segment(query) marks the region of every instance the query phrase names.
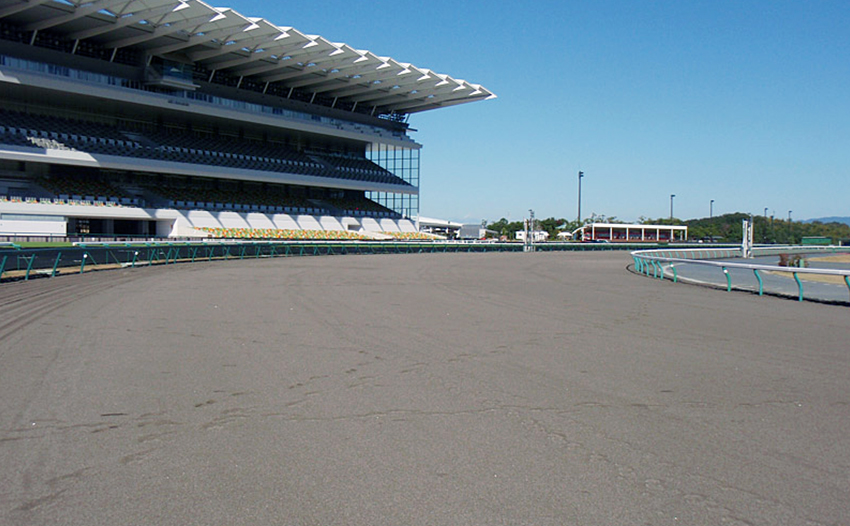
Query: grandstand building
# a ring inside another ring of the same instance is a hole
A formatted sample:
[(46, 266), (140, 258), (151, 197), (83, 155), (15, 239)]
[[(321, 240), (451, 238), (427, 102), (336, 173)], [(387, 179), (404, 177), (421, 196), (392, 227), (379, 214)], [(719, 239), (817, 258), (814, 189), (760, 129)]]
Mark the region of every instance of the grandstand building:
[(235, 237), (401, 237), (417, 235), (420, 145), (409, 136), (410, 114), (495, 97), (481, 86), (255, 18), (193, 0), (0, 0), (0, 236)]

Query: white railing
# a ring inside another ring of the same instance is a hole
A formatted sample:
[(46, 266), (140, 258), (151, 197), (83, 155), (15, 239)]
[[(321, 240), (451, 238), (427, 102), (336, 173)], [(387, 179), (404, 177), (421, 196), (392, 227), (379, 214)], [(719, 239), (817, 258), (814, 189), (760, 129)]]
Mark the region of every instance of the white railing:
[[(631, 252), (635, 265), (635, 270), (639, 273), (660, 279), (668, 278), (675, 282), (679, 280), (679, 265), (696, 265), (716, 268), (721, 271), (726, 283), (726, 291), (734, 289), (730, 269), (751, 270), (758, 283), (758, 295), (764, 295), (765, 290), (762, 272), (791, 274), (796, 283), (799, 301), (804, 301), (804, 279), (799, 276), (814, 275), (823, 275), (841, 277), (850, 291), (850, 269), (827, 269), (745, 263), (743, 258), (741, 262), (715, 261), (719, 259), (729, 259), (741, 256), (740, 249), (720, 248), (702, 249), (643, 250)], [(783, 254), (842, 253), (850, 253), (850, 248), (837, 246), (762, 246), (753, 248), (753, 256), (767, 256)]]

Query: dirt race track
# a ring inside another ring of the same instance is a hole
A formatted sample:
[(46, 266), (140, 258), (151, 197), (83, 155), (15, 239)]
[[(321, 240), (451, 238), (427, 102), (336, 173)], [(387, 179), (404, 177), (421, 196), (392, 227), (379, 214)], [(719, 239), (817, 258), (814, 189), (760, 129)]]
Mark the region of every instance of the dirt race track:
[(811, 304), (662, 282), (626, 272), (627, 253), (581, 253), (399, 255), (280, 258), (111, 271), (0, 285), (0, 524), (9, 525), (562, 525), (850, 525), (850, 308)]

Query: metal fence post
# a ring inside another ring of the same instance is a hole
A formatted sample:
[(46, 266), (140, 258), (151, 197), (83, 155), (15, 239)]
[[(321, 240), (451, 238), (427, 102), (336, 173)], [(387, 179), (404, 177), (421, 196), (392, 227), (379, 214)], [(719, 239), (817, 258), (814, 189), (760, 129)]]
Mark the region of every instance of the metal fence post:
[(793, 276), (798, 286), (799, 291), (799, 295), (798, 300), (802, 302), (804, 298), (803, 295), (803, 286), (802, 282), (799, 278), (797, 272), (793, 272)]
[[(849, 291), (850, 289), (850, 276), (844, 276), (844, 281), (848, 288)], [(2, 274), (2, 266), (0, 266), (0, 274)]]
[(51, 274), (51, 277), (55, 277), (60, 259), (61, 259), (61, 252), (58, 252), (57, 255)]
[(30, 274), (33, 263), (34, 263), (35, 256), (34, 254), (29, 257), (28, 264), (25, 276), (25, 281), (28, 281), (29, 275)]

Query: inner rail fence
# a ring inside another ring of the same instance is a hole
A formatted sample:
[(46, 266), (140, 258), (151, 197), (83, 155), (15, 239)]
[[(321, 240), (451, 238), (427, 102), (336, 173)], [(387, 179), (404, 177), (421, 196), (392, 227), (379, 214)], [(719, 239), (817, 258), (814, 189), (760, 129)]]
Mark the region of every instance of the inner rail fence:
[[(213, 240), (209, 241), (83, 242), (70, 245), (38, 248), (26, 248), (10, 242), (0, 242), (0, 281), (27, 280), (37, 277), (53, 277), (63, 274), (88, 272), (88, 271), (213, 261), (241, 260), (255, 258), (300, 256), (435, 253), (523, 252), (529, 249), (521, 243), (466, 242), (460, 241), (385, 241), (375, 242), (353, 241), (274, 241)], [(534, 245), (534, 251), (589, 251), (632, 250), (647, 245), (591, 243), (547, 243)]]
[[(850, 304), (850, 268), (810, 268), (767, 264), (747, 263), (748, 259), (741, 258), (741, 248), (679, 248), (669, 249), (638, 250), (631, 252), (636, 272), (661, 280), (668, 279), (674, 282), (682, 281), (724, 288), (727, 292), (738, 290), (756, 293), (760, 296), (769, 295), (795, 298), (800, 301), (809, 300), (830, 303)], [(751, 250), (754, 258), (786, 255), (815, 256), (850, 254), (850, 247), (834, 246), (756, 246)]]

